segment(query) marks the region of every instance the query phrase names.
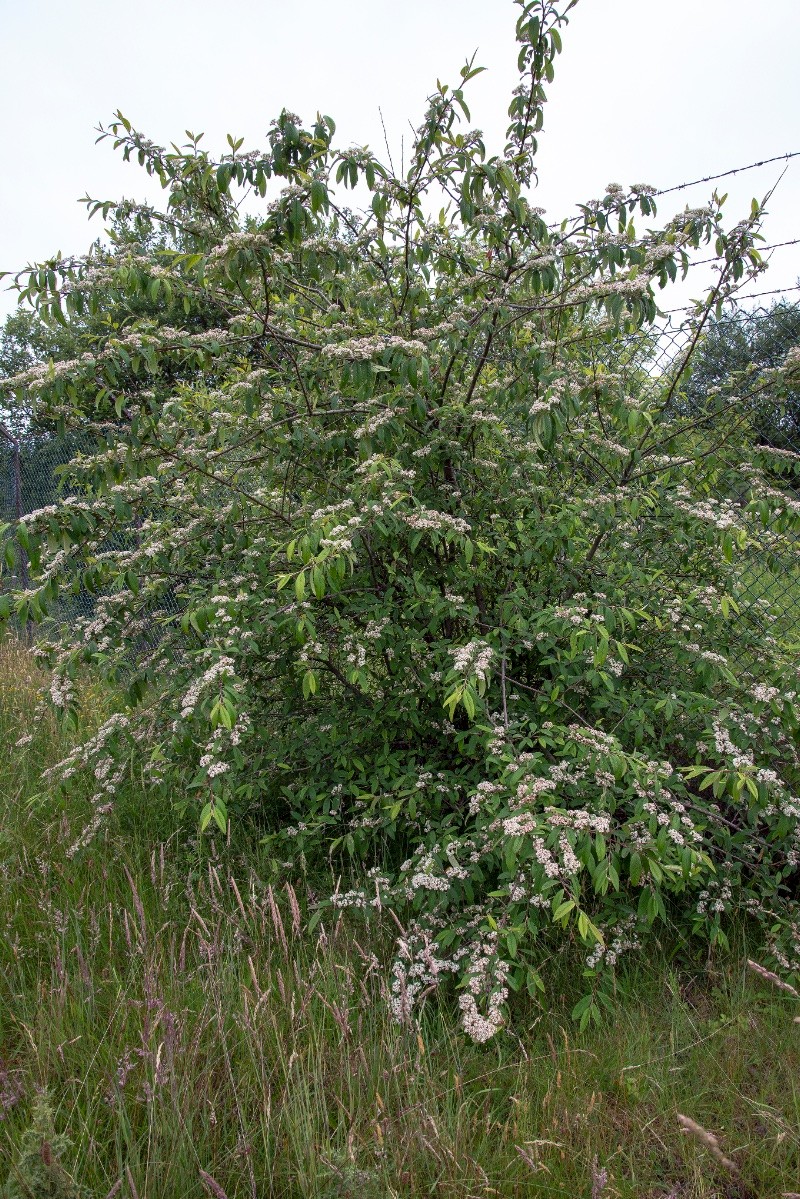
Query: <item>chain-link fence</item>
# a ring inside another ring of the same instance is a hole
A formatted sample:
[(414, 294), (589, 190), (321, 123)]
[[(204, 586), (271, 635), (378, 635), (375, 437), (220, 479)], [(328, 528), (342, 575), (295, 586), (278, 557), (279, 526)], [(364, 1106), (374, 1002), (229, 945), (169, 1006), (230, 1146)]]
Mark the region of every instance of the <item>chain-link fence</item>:
[[(800, 301), (783, 298), (763, 307), (727, 305), (721, 315), (704, 318), (701, 326), (686, 319), (686, 312), (668, 314), (655, 326), (621, 343), (617, 337), (607, 343), (608, 366), (628, 384), (633, 395), (649, 392), (658, 407), (664, 405), (670, 452), (699, 469), (713, 455), (716, 473), (705, 480), (717, 499), (741, 499), (742, 469), (754, 463), (766, 471), (772, 485), (800, 502), (800, 429), (800, 391), (771, 386), (769, 372), (783, 363), (789, 350), (800, 344)], [(55, 502), (68, 484), (67, 465), (76, 452), (90, 448), (78, 433), (63, 437), (43, 435), (14, 437), (0, 425), (0, 522), (9, 526), (4, 536), (12, 536), (18, 517)], [(800, 637), (800, 539), (774, 536), (768, 523), (759, 544), (751, 544), (738, 559), (740, 586), (748, 600), (769, 605), (781, 634), (792, 640)], [(92, 596), (81, 592), (65, 601), (60, 614), (64, 618), (92, 611)], [(0, 587), (27, 587), (27, 566), (23, 554), (17, 552), (15, 574), (0, 580)], [(590, 334), (591, 354), (597, 353), (598, 340)], [(167, 600), (162, 610), (177, 610)], [(691, 358), (691, 373), (683, 369)]]
[[(27, 588), (30, 582), (30, 571), (25, 553), (16, 541), (15, 527), (20, 517), (57, 503), (61, 497), (75, 492), (76, 484), (69, 467), (76, 455), (90, 454), (97, 446), (88, 435), (75, 432), (60, 436), (43, 434), (16, 437), (0, 422), (0, 527), (6, 526), (0, 538), (0, 552), (6, 540), (14, 540), (13, 568), (0, 575), (0, 591), (14, 591)], [(97, 596), (81, 586), (70, 594), (61, 593), (57, 604), (49, 615), (49, 625), (65, 626), (75, 618), (93, 615)], [(175, 614), (179, 609), (173, 593), (168, 591), (150, 613), (151, 623), (131, 643), (131, 657), (143, 650), (152, 649), (159, 641), (159, 620), (167, 614)], [(130, 547), (130, 539), (136, 535), (134, 526), (126, 533), (116, 533), (102, 543), (101, 549), (119, 551)], [(34, 634), (31, 626), (19, 633)]]
[[(561, 362), (572, 353), (584, 370), (616, 379), (632, 404), (638, 399), (654, 415), (656, 426), (633, 477), (666, 474), (665, 460), (671, 458), (685, 480), (687, 471), (694, 471), (696, 484), (714, 501), (744, 505), (749, 494), (748, 472), (756, 467), (765, 485), (800, 506), (800, 378), (795, 389), (778, 383), (774, 371), (785, 364), (789, 352), (800, 345), (800, 286), (761, 293), (771, 299), (753, 305), (754, 296), (725, 304), (721, 311), (687, 308), (663, 313), (654, 324), (626, 338), (612, 330), (604, 337), (602, 319), (572, 328), (568, 315), (557, 331)], [(761, 606), (765, 637), (777, 634), (791, 643), (800, 640), (800, 536), (788, 534), (779, 517), (765, 513), (765, 525), (736, 556), (738, 593), (754, 619)], [(514, 364), (502, 350), (491, 356), (498, 369), (513, 372)], [(542, 317), (541, 336), (550, 347), (554, 344), (546, 310)], [(581, 459), (581, 469), (600, 482), (594, 468)], [(560, 449), (551, 451), (557, 466)], [(639, 517), (644, 528), (648, 515)]]
[[(686, 313), (670, 314), (661, 325), (656, 339), (650, 333), (643, 355), (654, 384), (664, 396), (666, 381), (680, 380), (669, 398), (671, 449), (700, 464), (712, 455), (717, 466), (709, 482), (712, 498), (740, 500), (749, 467), (761, 468), (769, 486), (800, 502), (800, 389), (776, 385), (770, 373), (783, 365), (790, 350), (800, 344), (800, 302), (782, 299), (767, 306), (754, 307), (730, 304), (699, 327), (674, 321)], [(793, 640), (800, 637), (800, 537), (778, 532), (776, 518), (768, 518), (758, 542), (750, 542), (737, 560), (740, 586), (748, 601), (761, 601), (778, 618), (773, 629)], [(682, 370), (688, 358), (691, 372)]]
[[(6, 426), (0, 424), (0, 526), (5, 526), (0, 543), (14, 538), (16, 524), (21, 517), (57, 502), (64, 490), (69, 464), (77, 453), (88, 451), (92, 447), (86, 436), (76, 433), (59, 436), (41, 434), (14, 436)], [(14, 547), (13, 567), (0, 577), (0, 589), (13, 591), (27, 588), (30, 580), (27, 556), (17, 543)], [(57, 619), (65, 622), (76, 616), (91, 613), (93, 599), (86, 590), (60, 600)]]

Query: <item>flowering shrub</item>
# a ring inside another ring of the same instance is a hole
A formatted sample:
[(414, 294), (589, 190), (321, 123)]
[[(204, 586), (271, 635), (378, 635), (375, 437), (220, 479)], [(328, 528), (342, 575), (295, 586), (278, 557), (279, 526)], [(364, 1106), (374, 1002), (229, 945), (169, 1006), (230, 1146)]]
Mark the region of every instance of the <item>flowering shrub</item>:
[[(470, 121), (464, 90), (477, 69), (468, 63), (457, 88), (436, 87), (402, 175), (364, 149), (335, 149), (333, 121), (320, 115), (310, 128), (286, 111), (272, 124), (266, 153), (246, 153), (235, 139), (219, 161), (191, 142), (168, 151), (147, 141), (119, 113), (106, 135), (165, 186), (165, 212), (126, 204), (116, 241), (80, 260), (56, 260), (17, 279), (44, 317), (98, 329), (82, 357), (27, 371), (6, 386), (34, 391), (47, 418), (94, 431), (98, 449), (72, 462), (69, 496), (22, 521), (18, 534), (36, 583), (13, 601), (19, 619), (41, 620), (67, 591), (95, 594), (94, 612), (51, 643), (52, 701), (69, 716), (76, 668), (86, 660), (125, 690), (126, 705), (62, 766), (95, 773), (97, 817), (72, 852), (94, 835), (131, 753), (145, 759), (153, 788), (197, 812), (201, 830), (227, 829), (229, 819), (257, 819), (279, 861), (297, 865), (322, 850), (354, 883), (329, 899), (336, 906), (392, 905), (406, 914), (393, 975), (393, 1008), (400, 1019), (443, 977), (457, 977), (465, 1029), (481, 1041), (502, 1025), (508, 988), (541, 988), (540, 966), (555, 936), (583, 945), (589, 986), (574, 1015), (598, 1020), (619, 956), (643, 945), (657, 921), (723, 944), (727, 914), (745, 910), (761, 921), (774, 960), (790, 973), (800, 969), (800, 924), (793, 905), (799, 857), (796, 667), (765, 606), (745, 601), (736, 559), (796, 534), (800, 505), (752, 445), (748, 399), (782, 392), (795, 365), (743, 373), (689, 406), (680, 401), (708, 317), (739, 283), (763, 269), (756, 247), (760, 208), (727, 230), (719, 197), (639, 233), (657, 217), (652, 187), (612, 185), (563, 224), (549, 225), (527, 199), (545, 97), (567, 12), (548, 0), (524, 0), (517, 24), (520, 72), (504, 153), (490, 157)], [(658, 292), (711, 246), (719, 257), (713, 290), (687, 317), (686, 348), (666, 375), (653, 371)], [(365, 210), (345, 207), (341, 190), (359, 186)], [(798, 469), (783, 450), (783, 476)]]

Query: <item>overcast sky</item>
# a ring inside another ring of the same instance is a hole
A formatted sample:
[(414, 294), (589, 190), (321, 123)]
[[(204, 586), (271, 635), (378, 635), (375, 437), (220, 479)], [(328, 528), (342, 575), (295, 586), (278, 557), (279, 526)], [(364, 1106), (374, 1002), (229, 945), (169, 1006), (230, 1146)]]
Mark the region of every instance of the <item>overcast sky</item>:
[[(162, 0), (117, 4), (104, 0), (0, 0), (0, 40), (4, 50), (0, 84), (0, 269), (16, 269), (57, 252), (82, 252), (102, 229), (76, 201), (87, 192), (95, 198), (154, 197), (158, 190), (138, 167), (124, 164), (107, 143), (95, 146), (95, 126), (118, 109), (157, 142), (184, 141), (184, 130), (205, 131), (208, 148), (223, 150), (226, 132), (244, 136), (249, 147), (263, 145), (268, 122), (284, 105), (310, 119), (318, 109), (336, 119), (339, 144), (367, 144), (382, 154), (381, 107), (395, 164), (437, 78), (456, 84), (461, 63), (474, 52), (488, 71), (471, 84), (473, 119), (484, 129), (490, 149), (501, 150), (509, 96), (515, 83), (514, 5), (508, 0)], [(666, 186), (800, 149), (799, 0), (773, 0), (766, 6), (747, 0), (582, 0), (573, 11), (549, 96), (539, 162), (538, 200), (553, 219), (568, 214), (575, 202), (600, 195), (609, 181)], [(790, 161), (764, 227), (769, 243), (800, 237), (800, 158)], [(775, 163), (716, 184), (728, 191), (731, 224), (775, 183), (783, 167)], [(759, 289), (792, 286), (800, 275), (800, 246), (778, 249)], [(711, 189), (708, 184), (660, 200), (660, 217), (704, 200)], [(0, 316), (14, 304), (8, 293), (0, 293)]]

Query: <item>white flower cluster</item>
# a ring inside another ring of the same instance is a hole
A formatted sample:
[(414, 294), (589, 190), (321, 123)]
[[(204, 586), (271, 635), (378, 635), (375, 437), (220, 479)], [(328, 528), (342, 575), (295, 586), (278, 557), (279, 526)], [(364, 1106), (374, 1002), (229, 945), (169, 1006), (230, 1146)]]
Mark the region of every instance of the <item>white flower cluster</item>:
[[(765, 453), (775, 457), (783, 458), (789, 461), (800, 463), (800, 454), (792, 450), (768, 445), (758, 445), (758, 453)], [(800, 347), (795, 347), (799, 360), (800, 358)]]
[(395, 411), (390, 407), (386, 407), (371, 417), (355, 430), (354, 435), (356, 439), (361, 439), (369, 437), (384, 425), (390, 422), (395, 417)]
[(572, 740), (596, 753), (607, 754), (618, 748), (618, 743), (614, 737), (597, 728), (575, 724), (570, 724), (567, 729)]
[(511, 807), (515, 809), (538, 802), (540, 796), (556, 789), (556, 783), (555, 779), (538, 776), (531, 776), (518, 784), (515, 797), (511, 803)]
[(363, 668), (366, 664), (367, 658), (367, 651), (365, 646), (359, 642), (354, 634), (350, 634), (345, 636), (342, 642), (342, 651), (348, 664), (352, 667), (359, 669)]
[(320, 546), (324, 548), (328, 548), (337, 549), (343, 552), (351, 550), (353, 545), (351, 535), (350, 537), (351, 528), (357, 528), (360, 524), (360, 518), (355, 517), (350, 520), (347, 526), (341, 525), (337, 525), (328, 532), (326, 536), (321, 539)]
[(592, 831), (597, 833), (606, 834), (610, 832), (611, 824), (609, 815), (605, 813), (593, 813), (584, 809), (564, 810), (549, 806), (545, 808), (545, 813), (551, 826), (571, 828), (576, 831)]
[(200, 677), (195, 680), (183, 697), (181, 705), (181, 718), (186, 719), (193, 714), (204, 690), (219, 679), (234, 676), (235, 672), (233, 659), (227, 656), (220, 656)]
[(50, 696), (52, 701), (55, 706), (61, 709), (67, 709), (75, 698), (74, 682), (67, 676), (55, 672), (52, 677), (50, 685)]
[(468, 813), (473, 816), (479, 813), (484, 802), (492, 795), (504, 790), (501, 784), (485, 780), (478, 784), (474, 795), (469, 799)]
[(412, 891), (424, 890), (445, 892), (450, 889), (450, 882), (445, 876), (428, 873), (420, 872), (412, 875), (410, 884)]
[(321, 522), (327, 517), (334, 516), (347, 511), (354, 507), (354, 501), (348, 498), (340, 503), (317, 509), (311, 513), (310, 518), (311, 523), (314, 524)]
[(742, 523), (734, 501), (729, 499), (716, 500), (711, 498), (696, 501), (686, 487), (680, 486), (676, 492), (677, 498), (673, 500), (674, 507), (695, 519), (708, 522), (721, 530), (740, 527)]
[(579, 286), (569, 293), (568, 302), (575, 305), (593, 300), (610, 298), (614, 296), (620, 296), (630, 299), (638, 299), (646, 293), (650, 286), (650, 277), (644, 273), (632, 279), (611, 279), (603, 278), (594, 283)]
[[(487, 932), (482, 943), (473, 947), (467, 962), (465, 981), (467, 986), (459, 998), (463, 1027), (468, 1036), (477, 1043), (486, 1043), (503, 1025), (503, 1006), (508, 995), (507, 978), (510, 966), (498, 956), (498, 936), (496, 932)], [(485, 1014), (479, 1010), (478, 1000), (485, 1002)]]
[(470, 525), (465, 519), (442, 512), (429, 509), (422, 505), (420, 505), (412, 511), (398, 514), (399, 518), (409, 527), (414, 530), (427, 530), (445, 533), (452, 532), (466, 535), (470, 533)]
[(565, 620), (575, 626), (581, 625), (588, 614), (588, 608), (584, 606), (572, 603), (568, 605), (559, 605), (552, 610), (552, 616), (560, 620)]
[(216, 247), (211, 250), (209, 257), (209, 262), (223, 260), (233, 253), (241, 251), (262, 249), (270, 246), (272, 240), (268, 235), (252, 231), (241, 231), (227, 235)]
[(409, 340), (393, 335), (380, 335), (369, 337), (362, 337), (324, 346), (322, 350), (323, 355), (336, 360), (367, 361), (386, 350), (400, 351), (415, 357), (425, 354), (425, 344), (421, 341), (413, 339)]
[(392, 1018), (399, 1023), (407, 1023), (415, 1006), (427, 991), (436, 987), (445, 974), (455, 972), (458, 968), (457, 960), (438, 957), (438, 948), (430, 932), (415, 921), (409, 928), (406, 935), (398, 939), (396, 956), (392, 969), (393, 975), (389, 1005)]
[(795, 345), (790, 348), (784, 360), (783, 365), (784, 370), (789, 374), (800, 373), (800, 345)]
[(89, 823), (77, 839), (66, 851), (67, 857), (72, 858), (93, 839), (102, 823), (102, 819), (113, 808), (113, 799), (118, 785), (126, 770), (126, 760), (123, 755), (113, 754), (108, 747), (108, 742), (117, 734), (128, 730), (130, 726), (129, 717), (120, 713), (114, 713), (104, 722), (93, 736), (72, 750), (70, 754), (54, 766), (43, 772), (42, 778), (56, 777), (63, 782), (71, 778), (82, 768), (91, 768), (97, 787), (91, 799), (95, 811)]
[(560, 395), (552, 395), (544, 399), (536, 400), (531, 406), (529, 410), (529, 415), (533, 417), (543, 412), (550, 412), (557, 408), (561, 401)]
[(607, 943), (597, 943), (586, 959), (586, 964), (589, 969), (593, 969), (603, 960), (608, 967), (613, 967), (622, 953), (634, 949), (640, 948), (641, 941), (635, 930), (637, 919), (636, 915), (632, 915), (615, 924), (608, 932), (614, 934)]
[(364, 637), (369, 641), (378, 641), (381, 637), (390, 620), (389, 615), (381, 618), (372, 620), (368, 622), (364, 631)]
[(730, 883), (726, 881), (719, 882), (713, 880), (708, 884), (708, 888), (700, 892), (696, 909), (698, 915), (708, 915), (713, 917), (723, 913), (727, 908), (732, 897), (732, 889)]
[(477, 677), (482, 683), (486, 681), (494, 659), (494, 649), (481, 639), (475, 639), (465, 645), (455, 648), (450, 651), (453, 662), (453, 668), (462, 678)]
[(523, 836), (532, 832), (538, 828), (539, 822), (534, 814), (527, 812), (524, 812), (502, 819), (499, 824), (505, 837), (518, 836)]
[(558, 862), (553, 854), (548, 848), (543, 838), (537, 837), (532, 841), (535, 856), (538, 863), (542, 868), (546, 877), (554, 879), (560, 877), (560, 870)]
[(729, 731), (722, 725), (720, 717), (712, 722), (712, 726), (716, 751), (722, 757), (730, 759), (730, 763), (737, 768), (753, 766), (753, 755), (751, 750), (745, 751), (739, 749), (732, 740)]
[(447, 602), (460, 609), (466, 607), (466, 602), (463, 596), (452, 592), (448, 590), (445, 590), (444, 597)]

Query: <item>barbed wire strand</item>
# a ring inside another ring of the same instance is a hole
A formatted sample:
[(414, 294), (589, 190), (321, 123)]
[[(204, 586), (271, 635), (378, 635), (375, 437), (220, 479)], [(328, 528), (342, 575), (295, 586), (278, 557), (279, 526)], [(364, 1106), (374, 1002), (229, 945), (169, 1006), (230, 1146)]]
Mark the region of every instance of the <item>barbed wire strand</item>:
[[(660, 189), (648, 194), (653, 197), (667, 195), (705, 183), (711, 182), (777, 162), (785, 162), (800, 156), (800, 150), (793, 152), (789, 152), (783, 155), (779, 155), (727, 170), (718, 174), (706, 176), (695, 180), (683, 182), (669, 187)], [(547, 229), (554, 230), (560, 228), (564, 221), (556, 221), (548, 224)]]
[[(800, 291), (800, 284), (797, 285), (741, 295), (732, 296), (729, 302), (737, 306), (747, 300), (768, 296), (777, 295)], [(664, 315), (675, 313), (692, 311), (698, 306), (695, 304), (690, 304), (680, 307), (664, 310)]]
[[(780, 248), (800, 245), (800, 238), (762, 246), (753, 247), (762, 255)], [(689, 269), (701, 265), (716, 263), (721, 260), (717, 257), (711, 257), (706, 259), (696, 260), (689, 263)]]
[(787, 161), (800, 156), (800, 150), (760, 160), (743, 166), (730, 169), (715, 175), (711, 175), (658, 190), (653, 195), (661, 196), (692, 187), (697, 185), (714, 181), (774, 163)]

